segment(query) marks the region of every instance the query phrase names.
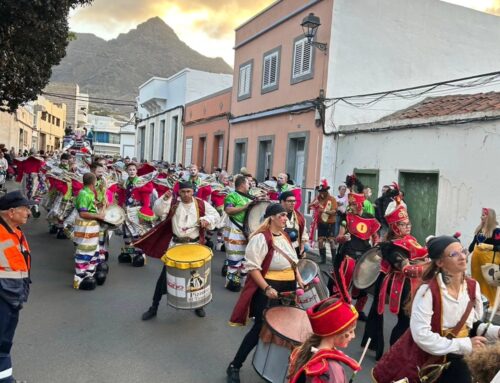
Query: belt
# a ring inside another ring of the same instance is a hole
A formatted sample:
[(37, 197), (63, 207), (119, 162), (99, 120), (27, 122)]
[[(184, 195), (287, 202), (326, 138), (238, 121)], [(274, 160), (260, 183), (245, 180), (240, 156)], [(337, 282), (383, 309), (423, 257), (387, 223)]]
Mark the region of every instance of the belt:
[(194, 238), (186, 237), (178, 237), (174, 235), (172, 238), (172, 240), (176, 243), (195, 243), (199, 242), (199, 237)]
[(278, 281), (294, 281), (295, 279), (295, 274), (293, 270), (294, 269), (288, 268), (290, 269), (280, 270), (268, 270), (268, 271), (265, 276), (265, 279), (273, 280)]

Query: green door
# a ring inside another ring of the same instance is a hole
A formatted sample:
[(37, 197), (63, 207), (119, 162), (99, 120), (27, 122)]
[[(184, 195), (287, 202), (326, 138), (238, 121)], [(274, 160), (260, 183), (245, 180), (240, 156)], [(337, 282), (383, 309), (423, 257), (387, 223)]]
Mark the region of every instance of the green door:
[(401, 190), (403, 190), (405, 194), (404, 200), (408, 208), (408, 212), (412, 226), (412, 235), (417, 238), (421, 245), (425, 245), (425, 238), (430, 235), (434, 235), (436, 227), (436, 219), (438, 192), (438, 173), (424, 173), (400, 172), (399, 181)]
[(371, 188), (372, 194), (371, 198), (369, 198), (372, 203), (377, 199), (378, 187), (379, 178), (379, 174), (378, 170), (364, 169), (355, 169), (354, 172), (356, 176), (362, 183), (366, 187)]

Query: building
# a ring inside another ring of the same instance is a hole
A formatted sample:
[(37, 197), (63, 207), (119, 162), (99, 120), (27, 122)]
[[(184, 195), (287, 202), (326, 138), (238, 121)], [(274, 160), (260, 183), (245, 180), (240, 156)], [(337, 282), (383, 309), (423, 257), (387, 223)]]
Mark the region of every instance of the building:
[(148, 161), (155, 160), (179, 163), (183, 160), (183, 111), (186, 104), (197, 99), (222, 90), (232, 85), (232, 75), (210, 73), (186, 68), (168, 78), (153, 77), (139, 87), (139, 94), (137, 98), (138, 110), (138, 128), (136, 138), (136, 152), (138, 159)]
[[(50, 82), (43, 91), (43, 96), (53, 102), (58, 104), (64, 103), (67, 105), (66, 112), (66, 126), (75, 129), (78, 125), (78, 113), (80, 93), (78, 84), (71, 83)], [(88, 94), (87, 96), (87, 106), (88, 104)]]
[(305, 205), (312, 200), (315, 186), (319, 183), (323, 134), (320, 122), (322, 117), (316, 110), (316, 99), (324, 94), (327, 84), (328, 54), (310, 44), (304, 35), (301, 25), (304, 18), (311, 12), (321, 16), (321, 26), (318, 30), (317, 41), (329, 41), (333, 0), (317, 0), (305, 2), (300, 0), (276, 1), (276, 2), (236, 29), (234, 75), (231, 108), (229, 156), (228, 171), (237, 174), (243, 165), (260, 181), (283, 172), (289, 173), (294, 182), (302, 187)]
[(66, 117), (66, 103), (59, 104), (55, 103), (40, 95), (33, 105), (34, 115), (34, 127), (35, 129), (33, 143), (33, 147), (37, 150), (52, 151), (61, 149), (62, 140), (63, 141)]
[(87, 124), (88, 120), (87, 116), (89, 112), (89, 94), (83, 93), (79, 93), (78, 99), (76, 103), (77, 122), (77, 126), (79, 127), (83, 127)]
[(117, 156), (119, 156), (121, 152), (120, 139), (120, 132), (123, 122), (119, 121), (112, 117), (95, 115), (93, 114), (88, 114), (87, 117), (88, 120), (86, 128), (93, 131), (93, 147), (95, 154)]
[(135, 149), (136, 139), (135, 135), (136, 131), (136, 127), (133, 123), (129, 123), (121, 126), (120, 131), (120, 156), (124, 158), (128, 156), (131, 159), (135, 157), (136, 155)]
[(0, 143), (4, 143), (7, 148), (13, 147), (17, 150), (29, 150), (34, 147), (33, 137), (36, 143), (36, 131), (34, 127), (34, 114), (32, 105), (29, 104), (18, 108), (14, 113), (0, 112)]
[(215, 168), (225, 169), (227, 166), (229, 131), (229, 123), (231, 100), (231, 93), (232, 87), (186, 104), (184, 118), (184, 153), (182, 161), (183, 164), (196, 164), (205, 171), (210, 172)]
[[(410, 218), (413, 224), (412, 232), (422, 244), (428, 234), (452, 234), (459, 230), (462, 234), (462, 244), (467, 245), (471, 242), (474, 230), (480, 222), (481, 208), (488, 207), (500, 211), (497, 191), (500, 187), (498, 176), (498, 149), (500, 145), (500, 91), (468, 95), (454, 95), (428, 98), (407, 109), (399, 111), (373, 123), (340, 126), (339, 131), (337, 157), (343, 161), (335, 161), (336, 174), (349, 174), (353, 169), (366, 184), (376, 185), (377, 190), (383, 185), (398, 181), (405, 194), (405, 201), (408, 206)], [(357, 155), (351, 155), (354, 149)]]
[[(498, 44), (500, 33), (500, 17), (437, 0), (379, 0), (367, 1), (335, 0), (333, 8), (333, 22), (329, 39), (328, 82), (326, 98), (331, 98), (366, 94), (416, 86), (498, 71), (500, 59)], [(337, 162), (346, 161), (336, 150), (335, 132), (339, 126), (374, 122), (387, 115), (424, 99), (427, 95), (416, 96), (416, 92), (405, 92), (396, 97), (390, 95), (377, 102), (370, 104), (379, 96), (355, 98), (337, 102), (327, 101), (325, 132), (323, 142), (321, 174), (336, 186), (345, 179), (346, 172), (334, 174)], [(436, 89), (436, 95), (480, 92), (500, 89), (499, 85), (492, 84), (486, 87), (474, 87), (469, 90), (459, 87), (447, 87)], [(350, 157), (366, 150), (364, 146), (356, 145), (351, 148)]]

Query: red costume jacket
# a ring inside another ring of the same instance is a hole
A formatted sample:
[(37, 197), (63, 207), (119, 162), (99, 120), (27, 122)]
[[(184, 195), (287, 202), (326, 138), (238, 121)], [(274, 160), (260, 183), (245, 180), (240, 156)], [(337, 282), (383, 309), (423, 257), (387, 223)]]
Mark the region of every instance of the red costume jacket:
[[(140, 217), (146, 220), (154, 220), (154, 214), (151, 208), (150, 196), (153, 190), (153, 182), (149, 182), (142, 186), (133, 187), (132, 192), (132, 197), (140, 206)], [(127, 206), (126, 205), (126, 197), (127, 191), (126, 186), (120, 185), (117, 191), (118, 199), (118, 204), (123, 207)]]

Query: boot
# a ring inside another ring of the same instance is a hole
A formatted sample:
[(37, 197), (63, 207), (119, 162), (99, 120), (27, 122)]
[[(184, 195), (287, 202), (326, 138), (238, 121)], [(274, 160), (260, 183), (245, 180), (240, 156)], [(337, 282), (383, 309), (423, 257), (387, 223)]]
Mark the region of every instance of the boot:
[(326, 247), (322, 247), (324, 248), (319, 249), (320, 261), (319, 263), (321, 264), (325, 264), (326, 262)]
[(97, 285), (101, 286), (102, 285), (104, 284), (107, 276), (107, 273), (103, 271), (96, 271), (95, 275), (94, 275)]
[(66, 235), (63, 230), (64, 229), (58, 229), (56, 237), (58, 239), (68, 239)]
[(232, 364), (230, 364), (227, 369), (226, 371), (227, 375), (227, 383), (240, 383), (239, 368), (234, 367), (234, 365)]
[(86, 290), (88, 291), (93, 290), (96, 288), (97, 284), (96, 280), (94, 277), (90, 276), (86, 277), (79, 283), (79, 284), (77, 288), (79, 290)]
[(143, 313), (142, 318), (143, 321), (146, 321), (156, 317), (157, 313), (157, 307), (151, 306), (147, 311)]
[(227, 261), (225, 261), (222, 268), (221, 273), (222, 277), (226, 277), (227, 273), (227, 270), (228, 266)]
[(202, 318), (206, 316), (206, 314), (204, 309), (203, 307), (201, 308), (195, 309), (195, 313), (197, 316)]
[(145, 263), (145, 256), (142, 254), (136, 254), (132, 259), (132, 266), (137, 267), (143, 267)]
[(31, 208), (32, 216), (35, 218), (39, 218), (41, 214), (40, 211), (39, 206), (37, 205), (33, 205)]
[(49, 234), (55, 234), (59, 231), (58, 230), (57, 226), (53, 225), (51, 225), (49, 229)]
[(130, 254), (123, 252), (118, 256), (118, 262), (121, 263), (131, 263), (132, 261), (132, 256)]
[(106, 274), (110, 273), (109, 272), (109, 267), (107, 263), (106, 262), (102, 262), (96, 266), (96, 272), (104, 272)]

